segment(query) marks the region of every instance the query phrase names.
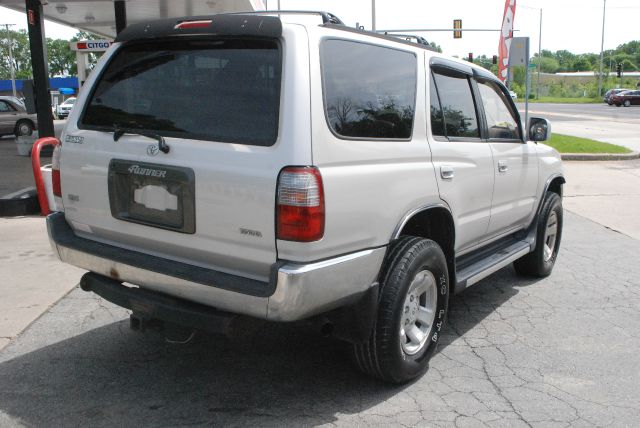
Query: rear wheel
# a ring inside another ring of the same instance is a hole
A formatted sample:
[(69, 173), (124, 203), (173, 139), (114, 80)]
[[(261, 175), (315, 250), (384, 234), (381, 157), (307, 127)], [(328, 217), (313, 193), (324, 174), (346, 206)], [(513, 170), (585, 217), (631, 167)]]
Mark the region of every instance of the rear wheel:
[(393, 383), (403, 383), (415, 378), (423, 373), (428, 367), (428, 362), (436, 349), (445, 320), (449, 294), (449, 282), (446, 259), (440, 247), (434, 241), (415, 237), (402, 237), (391, 245), (381, 273), (378, 311), (370, 339), (364, 343), (352, 345), (353, 355), (356, 364), (361, 371), (371, 376)]
[(627, 107), (629, 107), (631, 104), (630, 100), (625, 100), (624, 102), (624, 106)]
[(515, 261), (514, 266), (515, 270), (520, 274), (528, 276), (545, 277), (550, 274), (554, 266), (559, 250), (561, 240), (563, 221), (563, 213), (560, 196), (552, 192), (548, 192), (538, 221), (538, 228), (536, 236), (536, 247), (532, 252)]
[(22, 120), (24, 121), (20, 121), (16, 124), (15, 131), (15, 137), (32, 135), (33, 131), (33, 126), (30, 121)]

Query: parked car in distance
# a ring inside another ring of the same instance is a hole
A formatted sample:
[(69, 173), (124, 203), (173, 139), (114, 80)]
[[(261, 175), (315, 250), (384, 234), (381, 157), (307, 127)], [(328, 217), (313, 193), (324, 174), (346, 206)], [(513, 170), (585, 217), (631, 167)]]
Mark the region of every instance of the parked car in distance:
[(514, 91), (513, 90), (509, 90), (509, 93), (511, 97), (514, 101), (518, 99), (517, 93)]
[(607, 91), (604, 96), (603, 101), (609, 105), (613, 105), (613, 103), (611, 99), (612, 96), (622, 92), (631, 90), (632, 89), (624, 88), (615, 88)]
[(628, 91), (621, 92), (614, 95), (610, 98), (612, 103), (619, 107), (619, 106), (623, 106), (628, 107), (632, 105), (640, 105), (640, 90), (626, 90)]
[(0, 135), (14, 134), (16, 136), (32, 135), (34, 129), (37, 129), (37, 116), (34, 114), (28, 114), (22, 102), (17, 98), (10, 96), (0, 96)]
[(66, 100), (57, 107), (56, 112), (56, 116), (60, 119), (66, 119), (70, 113), (76, 100), (77, 99), (73, 97)]

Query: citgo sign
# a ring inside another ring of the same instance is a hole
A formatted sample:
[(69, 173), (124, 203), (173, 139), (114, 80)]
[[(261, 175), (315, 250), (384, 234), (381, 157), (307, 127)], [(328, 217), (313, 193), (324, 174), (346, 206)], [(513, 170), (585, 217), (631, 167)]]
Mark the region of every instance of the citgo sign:
[(70, 45), (71, 50), (75, 51), (94, 52), (99, 52), (106, 51), (110, 47), (113, 42), (112, 40), (108, 40), (93, 40), (73, 42)]

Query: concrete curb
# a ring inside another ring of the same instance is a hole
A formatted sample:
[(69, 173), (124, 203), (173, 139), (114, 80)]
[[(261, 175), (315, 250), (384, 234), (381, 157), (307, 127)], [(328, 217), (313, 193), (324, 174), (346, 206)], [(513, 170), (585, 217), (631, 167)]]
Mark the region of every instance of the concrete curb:
[(30, 215), (37, 214), (40, 212), (39, 204), (35, 187), (29, 187), (13, 193), (0, 197), (0, 217), (9, 217)]
[(619, 154), (599, 153), (565, 153), (561, 154), (562, 160), (575, 161), (613, 161), (632, 160), (640, 158), (640, 153), (636, 152)]

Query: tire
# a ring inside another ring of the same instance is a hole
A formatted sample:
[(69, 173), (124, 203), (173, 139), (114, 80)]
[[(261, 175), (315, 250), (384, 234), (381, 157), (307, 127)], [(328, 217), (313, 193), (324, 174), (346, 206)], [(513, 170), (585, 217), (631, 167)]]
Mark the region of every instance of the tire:
[(560, 196), (552, 192), (547, 192), (546, 198), (538, 220), (535, 249), (530, 253), (515, 261), (514, 266), (516, 272), (522, 275), (542, 278), (548, 276), (552, 271), (559, 251), (562, 234), (563, 218), (563, 210)]
[(625, 100), (624, 102), (624, 106), (627, 107), (629, 107), (631, 104), (630, 100)]
[[(449, 291), (449, 279), (445, 255), (435, 241), (414, 237), (405, 236), (393, 242), (390, 246), (380, 274), (380, 291), (376, 319), (369, 339), (365, 343), (352, 345), (352, 356), (359, 370), (368, 375), (387, 382), (399, 384), (407, 382), (421, 375), (427, 370), (429, 361), (436, 349), (447, 314)], [(408, 325), (412, 328), (404, 330)], [(430, 312), (424, 309), (431, 308)]]
[(15, 135), (16, 137), (23, 136), (27, 136), (32, 135), (34, 129), (33, 125), (30, 121), (26, 120), (22, 120), (18, 122), (17, 123), (15, 127)]

